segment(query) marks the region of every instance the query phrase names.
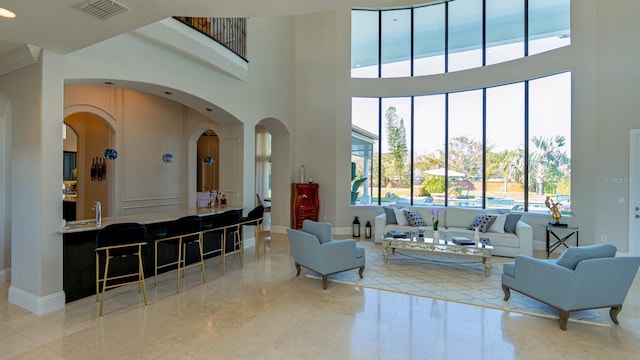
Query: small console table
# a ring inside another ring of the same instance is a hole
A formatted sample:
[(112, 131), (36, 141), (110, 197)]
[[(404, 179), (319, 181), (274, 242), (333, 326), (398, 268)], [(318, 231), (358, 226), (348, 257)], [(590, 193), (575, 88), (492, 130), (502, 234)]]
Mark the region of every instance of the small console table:
[[(576, 241), (576, 247), (580, 246), (579, 245), (579, 228), (575, 226), (565, 226), (543, 225), (546, 229), (546, 246), (547, 258), (549, 258), (550, 253), (551, 253), (561, 246), (568, 248), (566, 241), (570, 239), (574, 234)], [(555, 238), (555, 242), (552, 244), (550, 243), (551, 237)]]

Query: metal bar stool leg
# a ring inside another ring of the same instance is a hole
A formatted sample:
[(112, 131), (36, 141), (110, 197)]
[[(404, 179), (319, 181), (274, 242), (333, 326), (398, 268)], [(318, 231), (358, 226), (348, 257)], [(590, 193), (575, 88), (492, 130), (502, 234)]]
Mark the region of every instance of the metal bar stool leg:
[(158, 286), (157, 285), (158, 266), (157, 264), (158, 256), (158, 242), (156, 241), (154, 241), (155, 250), (154, 251), (154, 287)]
[(222, 273), (223, 277), (225, 275), (226, 267), (226, 238), (227, 240), (226, 227), (225, 229), (222, 236), (221, 245), (222, 249), (221, 251), (221, 255), (222, 259), (221, 260)]
[(177, 282), (176, 293), (179, 293), (180, 281), (180, 274), (183, 254), (182, 253), (182, 237), (180, 237), (178, 243), (178, 253)]
[(200, 264), (202, 276), (203, 283), (206, 283), (206, 279), (204, 262), (203, 253), (203, 237), (202, 233), (200, 233), (198, 241), (200, 256)]
[(144, 271), (142, 259), (142, 253), (141, 249), (142, 247), (143, 246), (139, 245), (138, 253), (139, 273), (139, 290), (140, 288), (140, 284), (142, 287), (145, 305), (147, 305), (147, 297), (146, 286), (144, 280)]
[(97, 252), (96, 253), (96, 296), (96, 302), (100, 301), (99, 300), (100, 283), (99, 270), (99, 256)]
[(107, 248), (106, 253), (106, 257), (104, 275), (102, 280), (103, 284), (102, 288), (101, 297), (100, 303), (99, 316), (102, 316), (104, 299), (106, 288), (106, 284), (108, 273), (110, 258), (109, 251)]

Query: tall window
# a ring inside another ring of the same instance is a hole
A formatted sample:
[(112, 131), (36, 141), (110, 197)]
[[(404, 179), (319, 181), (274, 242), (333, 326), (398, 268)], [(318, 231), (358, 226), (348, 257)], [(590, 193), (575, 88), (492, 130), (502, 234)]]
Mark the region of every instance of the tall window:
[(414, 75), (417, 76), (444, 73), (445, 61), (444, 62), (445, 46), (445, 6), (425, 6), (414, 9), (414, 26), (413, 30), (414, 36)]
[(381, 38), (381, 77), (406, 77), (411, 76), (411, 9), (401, 9), (399, 10), (391, 10), (382, 12), (381, 27), (382, 31)]
[(380, 98), (352, 98), (352, 140), (351, 163), (351, 204), (370, 204), (374, 195), (377, 199), (381, 183), (379, 180), (379, 147), (378, 138), (380, 121), (379, 114)]
[[(546, 210), (544, 203), (547, 196), (562, 202), (565, 211), (570, 211), (571, 135), (571, 72), (505, 85), (437, 95), (389, 98), (352, 98), (352, 128), (365, 130), (364, 141), (352, 135), (352, 159), (357, 177), (367, 177), (367, 193), (360, 189), (359, 196), (367, 195), (353, 204), (369, 204), (394, 203), (420, 205), (436, 205), (521, 210)], [(370, 162), (365, 166), (354, 150), (368, 141), (370, 145)]]
[(256, 168), (255, 171), (256, 177), (255, 181), (256, 187), (256, 194), (260, 195), (261, 199), (267, 198), (271, 198), (271, 182), (272, 178), (271, 174), (271, 135), (264, 126), (256, 125), (255, 144), (255, 149), (256, 153), (255, 158), (255, 164)]
[[(486, 208), (492, 208), (513, 207), (517, 204), (524, 204), (525, 199), (524, 178), (525, 167), (523, 157), (525, 138), (525, 83), (521, 82), (513, 84), (486, 89), (486, 167), (485, 171), (486, 177), (485, 181), (486, 187)], [(563, 117), (562, 122), (570, 122), (570, 117)], [(566, 88), (562, 90), (570, 93), (570, 89)]]
[(439, 95), (421, 96), (414, 97), (414, 147), (413, 160), (414, 166), (413, 173), (414, 201), (422, 201), (427, 204), (431, 204), (435, 201), (442, 203), (443, 199), (434, 199), (435, 194), (443, 194), (445, 190), (444, 172), (445, 168), (445, 149), (446, 135), (445, 131), (446, 119), (446, 95), (440, 93)]
[(570, 72), (529, 81), (529, 149), (528, 158), (530, 199), (533, 206), (543, 208), (546, 196), (551, 196), (558, 201), (563, 201), (563, 207), (569, 201), (570, 189), (570, 183), (571, 135), (570, 122), (565, 120), (571, 117), (570, 97), (571, 93), (570, 89), (571, 77)]
[(498, 63), (524, 57), (524, 38), (525, 16), (524, 2), (520, 1), (504, 0), (486, 0), (486, 65)]
[(570, 45), (570, 0), (528, 0), (529, 6), (529, 34), (528, 39), (529, 55), (533, 55), (557, 48)]
[(398, 9), (366, 10), (352, 9), (352, 52), (351, 76), (364, 78), (421, 76), (463, 70), (508, 61), (570, 45), (570, 0), (457, 0), (448, 2)]
[(377, 78), (379, 66), (378, 54), (380, 46), (379, 37), (379, 11), (360, 10), (352, 12), (351, 27), (352, 25), (351, 36), (351, 76), (362, 78)]
[(448, 43), (449, 71), (454, 71), (480, 67), (483, 65), (482, 60), (482, 42), (483, 36), (482, 25), (483, 15), (482, 8), (483, 0), (457, 0), (449, 4), (449, 12)]
[(483, 90), (474, 90), (449, 94), (448, 113), (448, 151), (447, 155), (449, 172), (447, 181), (449, 185), (447, 196), (449, 206), (482, 207), (482, 195), (483, 181), (483, 96)]

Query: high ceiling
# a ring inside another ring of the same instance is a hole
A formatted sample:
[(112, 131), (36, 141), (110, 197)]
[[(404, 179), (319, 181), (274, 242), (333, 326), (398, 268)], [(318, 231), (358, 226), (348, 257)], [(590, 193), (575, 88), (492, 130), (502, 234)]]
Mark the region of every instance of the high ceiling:
[(125, 10), (109, 18), (102, 20), (77, 9), (89, 2), (101, 1), (109, 4), (110, 0), (0, 0), (0, 6), (13, 11), (17, 17), (13, 19), (0, 18), (0, 56), (25, 44), (29, 44), (63, 54), (67, 54), (112, 37), (172, 16), (217, 17), (252, 17), (279, 16), (328, 11), (344, 8), (389, 4), (399, 2), (387, 0), (116, 0)]

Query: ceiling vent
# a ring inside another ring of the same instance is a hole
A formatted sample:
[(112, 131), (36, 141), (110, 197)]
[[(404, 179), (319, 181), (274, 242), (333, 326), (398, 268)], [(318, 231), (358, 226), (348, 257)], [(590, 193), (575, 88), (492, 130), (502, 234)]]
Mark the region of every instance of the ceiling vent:
[(97, 0), (79, 6), (77, 9), (81, 11), (97, 18), (101, 20), (105, 20), (129, 9), (115, 1), (107, 0)]

